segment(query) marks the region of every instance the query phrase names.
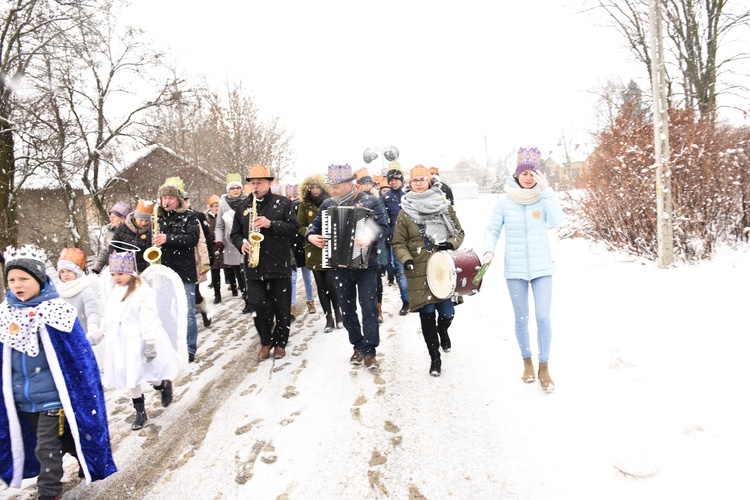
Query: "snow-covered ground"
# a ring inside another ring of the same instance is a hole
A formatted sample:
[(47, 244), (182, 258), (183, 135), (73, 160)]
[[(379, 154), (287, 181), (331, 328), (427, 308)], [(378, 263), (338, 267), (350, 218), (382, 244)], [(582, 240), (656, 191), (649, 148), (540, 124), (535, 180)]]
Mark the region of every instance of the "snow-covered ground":
[[(480, 293), (458, 307), (451, 331), (453, 350), (443, 356), (442, 377), (428, 375), (429, 359), (419, 328), (419, 315), (399, 316), (398, 288), (386, 286), (378, 374), (348, 364), (351, 348), (344, 329), (324, 334), (322, 314), (301, 314), (293, 326), (286, 359), (257, 363), (258, 338), (238, 299), (227, 298), (215, 308), (215, 321), (208, 330), (200, 326), (198, 359), (175, 383), (175, 402), (165, 410), (158, 405), (158, 392), (146, 389), (149, 425), (138, 433), (130, 430), (133, 409), (125, 391), (108, 391), (110, 427), (118, 473), (104, 481), (85, 486), (76, 476), (77, 464), (67, 457), (65, 498), (395, 498), (548, 499), (743, 498), (745, 453), (750, 442), (750, 414), (744, 401), (744, 357), (750, 343), (745, 313), (750, 265), (749, 250), (721, 250), (711, 262), (665, 270), (622, 256), (594, 249), (582, 240), (562, 239), (555, 243), (559, 271), (554, 277), (553, 338), (550, 371), (558, 390), (545, 395), (538, 385), (521, 382), (522, 364), (513, 331), (513, 317), (499, 258), (488, 271)], [(492, 199), (484, 198), (457, 202), (458, 215), (467, 233), (465, 246), (480, 249)], [(30, 479), (23, 490), (0, 490), (1, 498), (34, 498), (35, 483)]]

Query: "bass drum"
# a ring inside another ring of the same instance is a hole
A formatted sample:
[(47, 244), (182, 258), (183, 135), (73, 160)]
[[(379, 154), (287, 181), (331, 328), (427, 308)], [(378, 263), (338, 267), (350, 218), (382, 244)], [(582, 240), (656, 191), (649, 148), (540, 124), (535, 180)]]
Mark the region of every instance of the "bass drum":
[(428, 286), (433, 295), (440, 300), (448, 299), (453, 295), (472, 295), (478, 293), (481, 287), (481, 282), (477, 285), (473, 285), (473, 280), (481, 267), (481, 263), (477, 254), (471, 249), (466, 250), (442, 251), (432, 254), (428, 260), (426, 273)]

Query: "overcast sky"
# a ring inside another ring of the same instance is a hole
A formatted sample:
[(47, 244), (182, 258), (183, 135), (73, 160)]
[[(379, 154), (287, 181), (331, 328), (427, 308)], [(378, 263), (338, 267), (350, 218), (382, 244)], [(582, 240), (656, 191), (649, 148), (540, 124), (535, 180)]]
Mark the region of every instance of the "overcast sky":
[(228, 79), (242, 81), (264, 114), (280, 116), (282, 125), (295, 135), (296, 165), (300, 172), (323, 171), (329, 163), (348, 162), (356, 167), (363, 166), (362, 153), (365, 148), (398, 147), (402, 165), (407, 170), (418, 163), (449, 169), (463, 156), (484, 163), (485, 147), (493, 159), (521, 146), (536, 145), (545, 152), (553, 148), (563, 133), (578, 135), (576, 142), (584, 141), (592, 125), (592, 91), (609, 79), (644, 78), (642, 67), (635, 64), (615, 31), (594, 25), (592, 14), (577, 13), (584, 1), (533, 0), (510, 2), (468, 0), (460, 3), (390, 0), (367, 3), (335, 0), (307, 1), (262, 1), (134, 0), (133, 7), (140, 25), (187, 71), (206, 74), (217, 87)]

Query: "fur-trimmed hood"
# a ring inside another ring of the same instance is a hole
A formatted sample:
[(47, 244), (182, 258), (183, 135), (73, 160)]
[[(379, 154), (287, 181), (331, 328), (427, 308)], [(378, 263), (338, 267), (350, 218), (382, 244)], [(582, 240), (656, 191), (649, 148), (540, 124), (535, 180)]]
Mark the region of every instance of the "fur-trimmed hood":
[(331, 197), (330, 187), (325, 183), (324, 175), (320, 174), (311, 174), (304, 179), (300, 185), (299, 191), (300, 199), (304, 201), (310, 201), (308, 198), (309, 190), (312, 185), (319, 185), (327, 197)]

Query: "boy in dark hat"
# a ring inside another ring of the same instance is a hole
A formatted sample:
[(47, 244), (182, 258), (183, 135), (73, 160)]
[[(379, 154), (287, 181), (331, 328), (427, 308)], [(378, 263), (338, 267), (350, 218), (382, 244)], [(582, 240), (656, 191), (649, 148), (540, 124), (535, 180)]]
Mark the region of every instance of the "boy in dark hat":
[[(400, 315), (406, 315), (409, 311), (409, 301), (407, 287), (407, 281), (402, 264), (394, 257), (390, 244), (394, 234), (396, 221), (401, 209), (401, 200), (405, 193), (403, 186), (404, 179), (400, 164), (396, 161), (389, 163), (389, 170), (387, 174), (387, 179), (390, 189), (383, 194), (382, 198), (385, 205), (388, 216), (389, 230), (388, 240), (389, 244), (389, 264), (393, 271), (389, 272), (389, 275), (394, 274), (398, 285), (402, 302), (402, 307), (399, 312)], [(389, 276), (389, 284), (393, 283)]]

